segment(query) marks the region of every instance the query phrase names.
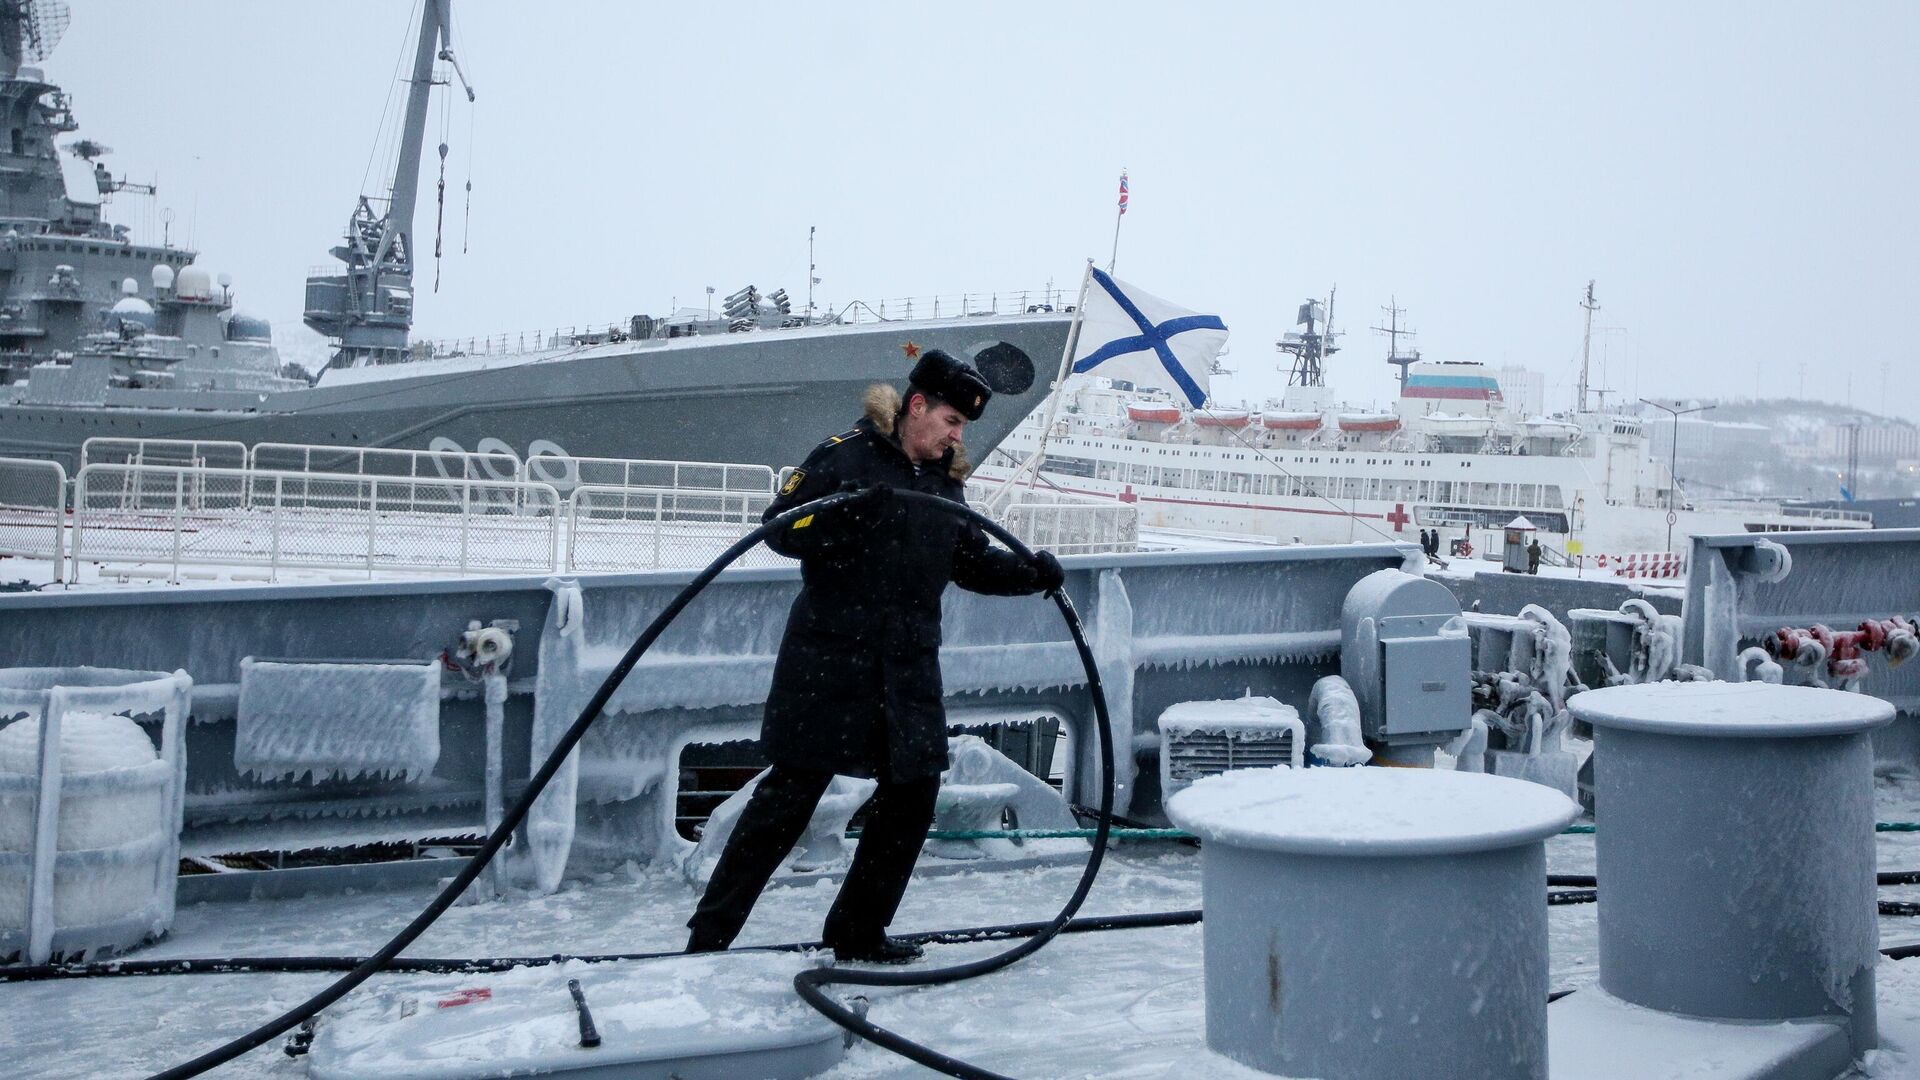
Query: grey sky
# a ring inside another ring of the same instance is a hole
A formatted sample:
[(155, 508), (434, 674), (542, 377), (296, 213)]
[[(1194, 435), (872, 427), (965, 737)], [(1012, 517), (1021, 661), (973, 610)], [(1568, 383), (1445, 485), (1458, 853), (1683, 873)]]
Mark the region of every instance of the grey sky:
[[(455, 1), (456, 44), (480, 94), (470, 143), (465, 103), (449, 111), (448, 258), (438, 296), (421, 269), (418, 332), (435, 337), (605, 321), (705, 302), (703, 286), (805, 289), (806, 228), (818, 225), (823, 301), (1073, 285), (1085, 257), (1107, 258), (1119, 170), (1133, 177), (1117, 275), (1177, 302), (1222, 314), (1234, 332), (1226, 398), (1277, 393), (1273, 345), (1302, 297), (1339, 285), (1336, 325), (1349, 335), (1329, 379), (1356, 402), (1390, 395), (1384, 340), (1365, 331), (1396, 294), (1429, 358), (1522, 363), (1547, 373), (1556, 405), (1566, 406), (1580, 342), (1579, 292), (1597, 278), (1607, 382), (1627, 395), (1796, 393), (1832, 400), (1856, 404), (1920, 418), (1920, 352), (1913, 327), (1920, 244), (1920, 7), (1908, 3), (1567, 5), (1115, 4), (650, 5)], [(177, 243), (189, 229), (206, 265), (234, 273), (242, 304), (296, 339), (303, 274), (334, 244), (360, 186), (411, 14), (404, 0), (74, 2), (74, 26), (45, 68), (73, 94), (83, 133), (115, 148), (108, 164), (140, 181), (157, 175)], [(432, 243), (434, 174), (429, 160), (417, 222), (424, 250)], [(139, 228), (155, 215), (124, 195), (109, 213)], [(459, 256), (468, 161), (474, 185), (469, 255)]]

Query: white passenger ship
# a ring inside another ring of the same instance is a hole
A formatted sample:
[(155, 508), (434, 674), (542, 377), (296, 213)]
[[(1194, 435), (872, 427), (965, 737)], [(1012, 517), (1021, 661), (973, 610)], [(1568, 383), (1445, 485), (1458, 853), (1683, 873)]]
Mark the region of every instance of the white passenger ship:
[[(1445, 551), (1486, 549), (1494, 531), (1524, 516), (1555, 563), (1577, 553), (1603, 565), (1627, 555), (1683, 551), (1691, 534), (1871, 527), (1865, 513), (1788, 508), (1772, 502), (1697, 503), (1671, 485), (1666, 464), (1653, 460), (1641, 418), (1598, 411), (1527, 417), (1509, 411), (1494, 374), (1482, 364), (1391, 358), (1404, 369), (1399, 397), (1390, 412), (1353, 410), (1334, 403), (1320, 378), (1320, 360), (1333, 351), (1314, 328), (1318, 304), (1301, 307), (1306, 333), (1289, 333), (1279, 347), (1297, 358), (1287, 397), (1259, 408), (1215, 404), (1190, 410), (1166, 391), (1080, 375), (1068, 380), (1045, 443), (1039, 483), (1072, 492), (1110, 496), (1139, 505), (1142, 528), (1237, 534), (1308, 543), (1418, 539), (1419, 529), (1438, 529)], [(1005, 478), (1040, 448), (1048, 409), (1029, 415), (980, 470), (987, 478)]]

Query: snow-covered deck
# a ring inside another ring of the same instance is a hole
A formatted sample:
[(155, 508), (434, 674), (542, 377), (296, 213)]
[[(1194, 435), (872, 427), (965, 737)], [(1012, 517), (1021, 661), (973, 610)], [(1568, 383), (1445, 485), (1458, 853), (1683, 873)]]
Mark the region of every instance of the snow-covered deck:
[[(1258, 1076), (1205, 1050), (1200, 926), (1068, 935), (1005, 973), (941, 988), (872, 992), (874, 1019), (901, 1033), (1001, 1072), (1024, 1077), (1190, 1078)], [(0, 1045), (8, 1049), (10, 1075), (52, 1079), (143, 1074), (180, 1062), (269, 1018), (326, 985), (328, 975), (248, 974), (0, 984)], [(452, 908), (408, 953), (419, 957), (667, 950), (681, 947), (695, 893), (677, 874), (632, 867), (567, 886), (553, 896)], [(407, 921), (431, 894), (415, 891), (184, 906), (168, 939), (134, 955), (140, 958), (367, 953)], [(902, 932), (1046, 919), (1067, 896), (1080, 870), (1076, 863), (1031, 869), (970, 871), (919, 878), (909, 890), (893, 929)], [(1082, 912), (1091, 915), (1200, 907), (1199, 852), (1187, 846), (1156, 844), (1117, 847)], [(1860, 1077), (1884, 1080), (1920, 1075), (1920, 961), (1883, 961), (1878, 973), (1881, 1043)], [(837, 885), (819, 880), (767, 891), (740, 941), (742, 945), (814, 939)], [(1550, 908), (1551, 982), (1557, 990), (1591, 986), (1598, 977), (1594, 905)], [(826, 1076), (839, 1079), (928, 1076), (924, 1069), (864, 1043)], [(268, 1045), (219, 1071), (228, 1077), (302, 1078), (306, 1066)], [(1593, 837), (1567, 834), (1547, 842), (1550, 873), (1593, 873)], [(1920, 819), (1920, 782), (1882, 783), (1877, 797), (1882, 820)], [(1886, 832), (1877, 840), (1881, 870), (1920, 869), (1920, 834)], [(1736, 1075), (1736, 1055), (1677, 1061), (1674, 1074), (1703, 1078)], [(927, 963), (946, 965), (1001, 950), (1003, 942), (930, 946)], [(1915, 919), (1881, 918), (1882, 946), (1920, 940)], [(1882, 889), (1882, 899), (1920, 899), (1920, 886)], [(414, 977), (384, 974), (372, 987)]]

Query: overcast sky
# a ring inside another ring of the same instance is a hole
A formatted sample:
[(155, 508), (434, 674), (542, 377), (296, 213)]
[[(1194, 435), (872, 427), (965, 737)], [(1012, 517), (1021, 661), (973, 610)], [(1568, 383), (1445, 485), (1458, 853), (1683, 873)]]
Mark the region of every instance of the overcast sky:
[[(438, 337), (600, 322), (705, 302), (704, 286), (805, 289), (807, 227), (818, 226), (822, 301), (1074, 285), (1087, 256), (1107, 262), (1119, 170), (1133, 179), (1116, 275), (1184, 305), (1221, 314), (1233, 331), (1225, 399), (1278, 393), (1274, 344), (1302, 298), (1338, 287), (1335, 327), (1347, 333), (1328, 380), (1356, 403), (1391, 394), (1380, 308), (1397, 296), (1427, 358), (1524, 364), (1547, 373), (1553, 405), (1570, 405), (1586, 280), (1597, 279), (1596, 357), (1623, 396), (1806, 395), (1920, 418), (1920, 269), (1920, 5), (1908, 3), (1388, 4), (655, 4), (455, 0), (456, 48), (480, 99), (448, 110), (447, 258), (438, 295), (423, 259), (416, 333)], [(172, 208), (171, 236), (235, 278), (241, 303), (297, 342), (304, 273), (324, 262), (361, 190), (384, 194), (385, 177), (367, 169), (414, 14), (406, 0), (72, 0), (73, 25), (45, 68), (73, 97), (81, 134), (112, 146), (111, 167), (161, 188), (156, 202), (120, 195), (108, 213), (142, 232)], [(416, 229), (423, 252), (432, 244), (436, 101)]]

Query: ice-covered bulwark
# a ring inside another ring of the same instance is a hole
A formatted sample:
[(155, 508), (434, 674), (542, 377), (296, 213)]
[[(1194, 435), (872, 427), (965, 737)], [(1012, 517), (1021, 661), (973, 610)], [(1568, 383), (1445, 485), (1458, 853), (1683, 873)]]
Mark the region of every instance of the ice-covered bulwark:
[(1694, 1016), (1754, 1020), (1831, 1018), (1848, 1025), (1855, 1056), (1876, 1045), (1873, 973), (1877, 944), (1871, 730), (1891, 721), (1894, 709), (1884, 701), (1839, 691), (1758, 683), (1667, 683), (1606, 688), (1579, 695), (1570, 702), (1575, 715), (1595, 727), (1595, 788), (1601, 987), (1615, 997), (1649, 1008)]
[(1546, 1077), (1547, 912), (1544, 841), (1574, 819), (1579, 808), (1564, 796), (1535, 784), (1493, 776), (1413, 769), (1241, 770), (1201, 780), (1169, 800), (1169, 817), (1202, 838), (1207, 1046), (1249, 1066), (1282, 1075), (1348, 1080), (1417, 1076), (1431, 1080)]
[[(191, 682), (187, 675), (74, 668), (0, 670), (0, 721), (11, 720), (0, 732), (0, 958), (17, 953), (38, 964), (53, 956), (129, 947), (166, 931), (173, 917), (184, 777), (182, 734)], [(159, 752), (130, 715), (162, 717)]]
[(440, 664), (432, 660), (313, 662), (267, 661), (243, 658), (233, 764), (239, 771), (267, 778), (354, 778), (375, 773), (417, 779), (431, 773), (439, 757)]

